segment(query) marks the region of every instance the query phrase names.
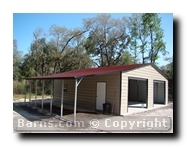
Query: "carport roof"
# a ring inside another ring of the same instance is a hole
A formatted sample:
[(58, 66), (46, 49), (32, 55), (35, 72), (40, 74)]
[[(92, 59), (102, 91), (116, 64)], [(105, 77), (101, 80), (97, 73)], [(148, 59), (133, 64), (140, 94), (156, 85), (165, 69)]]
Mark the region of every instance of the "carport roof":
[(78, 70), (65, 72), (60, 73), (46, 76), (30, 77), (25, 78), (28, 80), (33, 79), (33, 80), (36, 79), (71, 79), (84, 77), (89, 76), (96, 76), (110, 73), (124, 71), (130, 70), (140, 67), (148, 65), (151, 65), (149, 64), (127, 64), (129, 65), (112, 66), (107, 67), (91, 68)]

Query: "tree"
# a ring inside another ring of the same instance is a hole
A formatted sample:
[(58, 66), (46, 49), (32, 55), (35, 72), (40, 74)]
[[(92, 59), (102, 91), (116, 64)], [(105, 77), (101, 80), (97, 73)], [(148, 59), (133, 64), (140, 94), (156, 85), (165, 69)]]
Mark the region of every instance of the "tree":
[(85, 50), (84, 46), (85, 38), (83, 34), (82, 35), (74, 37), (69, 43), (69, 44), (67, 48), (64, 52), (63, 57), (61, 61), (61, 66), (60, 70), (61, 72), (64, 71), (76, 70), (85, 68), (89, 68), (93, 66), (93, 62), (90, 58), (86, 51)]
[(85, 28), (90, 30), (89, 31), (89, 35), (86, 41), (84, 46), (90, 56), (98, 67), (103, 66), (108, 66), (115, 65), (119, 64), (120, 60), (121, 60), (123, 51), (126, 50), (130, 40), (129, 36), (127, 35), (125, 31), (126, 31), (125, 25), (123, 24), (121, 20), (112, 18), (110, 14), (100, 14), (95, 17), (90, 19), (85, 19), (83, 22)]
[(33, 33), (34, 39), (35, 39), (31, 45), (31, 56), (33, 59), (35, 63), (34, 62), (35, 68), (35, 76), (43, 75), (43, 71), (41, 74), (39, 71), (40, 57), (42, 56), (43, 52), (43, 46), (45, 46), (45, 41), (44, 34), (45, 34), (43, 29), (41, 28), (37, 28)]
[(121, 64), (127, 64), (138, 63), (134, 61), (134, 57), (131, 55), (129, 51), (124, 51), (123, 55), (122, 53), (122, 57), (120, 63)]
[(158, 55), (161, 51), (162, 55), (166, 55), (167, 53), (165, 45), (165, 42), (163, 40), (164, 35), (163, 30), (161, 27), (161, 18), (159, 18), (157, 13), (144, 13), (146, 14), (142, 14), (142, 22), (144, 30), (146, 29), (146, 33), (148, 37), (148, 46), (149, 58), (148, 58), (150, 62), (151, 63), (155, 64), (156, 61), (159, 57), (159, 55)]
[[(137, 63), (139, 61), (140, 47), (141, 45), (139, 43), (143, 43), (143, 39), (142, 42), (139, 41), (140, 38), (142, 38), (140, 33), (139, 34), (141, 27), (141, 14), (139, 13), (133, 13), (132, 16), (128, 17), (123, 17), (123, 22), (126, 26), (128, 28), (128, 32), (130, 36), (130, 40), (129, 47), (132, 54), (133, 62), (133, 63)], [(142, 58), (144, 57), (144, 52), (142, 49), (142, 53), (141, 51), (143, 57)]]
[(54, 25), (52, 25), (49, 32), (52, 37), (50, 43), (54, 45), (54, 52), (52, 53), (54, 64), (54, 68), (53, 72), (54, 74), (62, 68), (62, 63), (63, 57), (65, 53), (65, 49), (69, 47), (68, 46), (72, 39), (73, 39), (77, 37), (82, 35), (88, 31), (88, 30), (75, 29), (71, 30), (67, 29), (67, 28)]
[(18, 80), (19, 82), (22, 78), (20, 72), (20, 68), (22, 60), (22, 51), (21, 53), (18, 49), (17, 41), (15, 38), (13, 41), (13, 80)]
[(46, 42), (46, 40), (45, 38), (41, 38), (36, 40), (31, 44), (31, 45), (29, 53), (25, 55), (23, 60), (22, 69), (23, 73), (22, 74), (27, 77), (32, 76), (40, 76), (52, 74), (53, 72), (52, 67), (53, 69), (53, 64), (54, 60), (53, 56), (53, 52), (56, 48), (51, 44)]
[(139, 61), (139, 56), (141, 53), (141, 57), (142, 63), (145, 63), (148, 57), (146, 56), (147, 48), (147, 44), (148, 44), (147, 40), (148, 32), (147, 34), (147, 29), (143, 26), (142, 19), (142, 14), (140, 13), (134, 13), (129, 17), (123, 17), (123, 20), (126, 25), (128, 28), (129, 33), (131, 40), (130, 44), (129, 42), (129, 47), (133, 55), (134, 60), (134, 64), (135, 63)]
[(165, 46), (165, 42), (163, 41), (164, 33), (162, 28), (161, 27), (161, 18), (159, 18), (157, 13), (141, 13), (143, 14), (137, 13), (139, 14), (132, 14), (130, 17), (126, 18), (124, 17), (123, 19), (125, 24), (126, 23), (127, 24), (129, 32), (131, 39), (130, 46), (129, 46), (134, 56), (134, 60), (135, 62), (138, 61), (139, 52), (141, 55), (142, 63), (150, 62), (151, 63), (156, 64), (156, 61), (159, 57), (159, 53), (162, 53), (162, 55), (166, 55), (167, 53)]
[(169, 57), (171, 58), (166, 58), (165, 60), (170, 62), (166, 65), (164, 66), (162, 66), (160, 68), (163, 72), (168, 78), (169, 79), (173, 79), (173, 57)]
[(26, 54), (25, 54), (23, 58), (23, 62), (21, 66), (21, 75), (24, 77), (28, 77), (35, 76), (35, 72), (36, 74), (35, 69), (35, 63), (30, 53)]

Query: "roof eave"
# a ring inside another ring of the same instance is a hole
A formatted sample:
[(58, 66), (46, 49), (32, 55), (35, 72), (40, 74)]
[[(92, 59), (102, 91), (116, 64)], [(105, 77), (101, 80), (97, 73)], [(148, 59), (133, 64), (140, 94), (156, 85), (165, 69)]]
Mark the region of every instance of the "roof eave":
[(29, 78), (29, 77), (24, 79), (29, 80), (46, 80), (59, 79), (74, 79), (74, 77), (31, 77)]

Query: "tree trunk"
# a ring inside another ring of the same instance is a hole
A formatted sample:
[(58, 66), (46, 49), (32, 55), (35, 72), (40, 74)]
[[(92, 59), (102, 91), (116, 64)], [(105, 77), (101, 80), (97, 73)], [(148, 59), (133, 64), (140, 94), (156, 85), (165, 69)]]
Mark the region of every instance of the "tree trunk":
[(53, 74), (56, 74), (57, 62), (55, 62)]

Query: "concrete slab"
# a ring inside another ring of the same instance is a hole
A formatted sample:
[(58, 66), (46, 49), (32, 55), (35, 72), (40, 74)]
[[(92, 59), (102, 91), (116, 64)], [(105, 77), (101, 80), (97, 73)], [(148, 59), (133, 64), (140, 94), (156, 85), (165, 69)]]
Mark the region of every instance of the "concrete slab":
[(130, 115), (135, 113), (139, 113), (151, 110), (158, 108), (164, 107), (167, 105), (159, 104), (154, 104), (154, 107), (149, 109), (146, 108), (146, 103), (140, 103), (134, 102), (130, 102), (130, 104), (128, 106), (128, 113), (123, 116)]

